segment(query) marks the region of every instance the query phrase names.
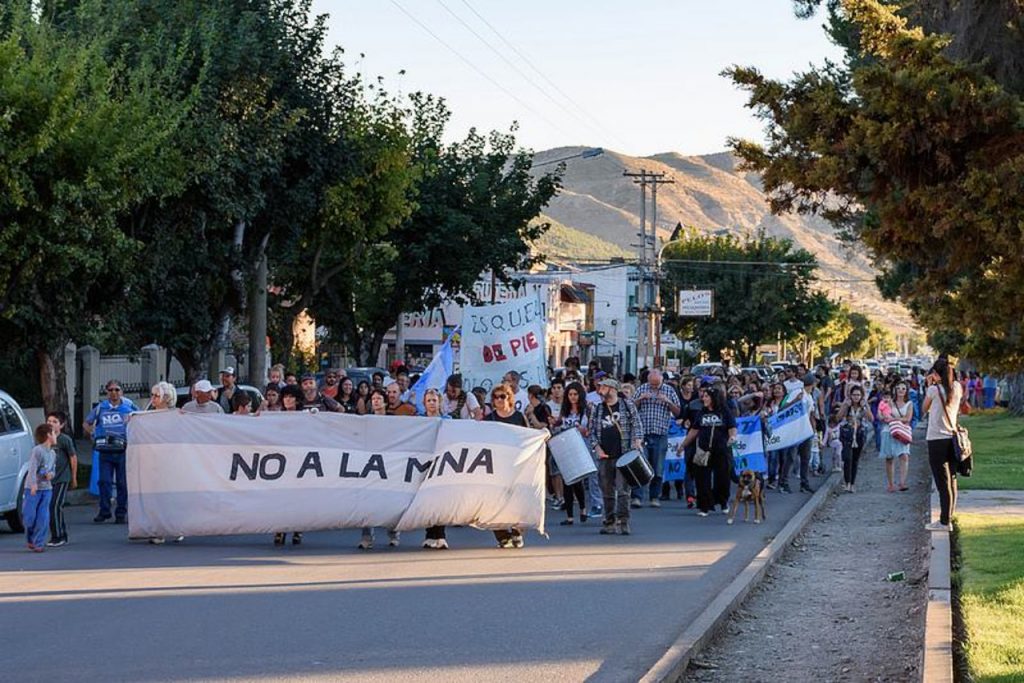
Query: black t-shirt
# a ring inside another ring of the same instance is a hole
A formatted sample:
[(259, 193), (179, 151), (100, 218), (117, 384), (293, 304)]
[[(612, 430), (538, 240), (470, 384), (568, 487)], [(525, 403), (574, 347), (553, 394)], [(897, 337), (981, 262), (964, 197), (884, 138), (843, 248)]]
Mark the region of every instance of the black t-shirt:
[(542, 402), (535, 407), (533, 411), (534, 417), (537, 422), (544, 426), (548, 426), (548, 419), (551, 415), (551, 410), (546, 404)]
[(697, 439), (697, 443), (700, 448), (707, 450), (721, 451), (727, 449), (729, 430), (736, 427), (735, 415), (727, 408), (719, 412), (701, 411), (691, 424), (691, 428), (699, 428), (700, 432)]
[(500, 422), (523, 427), (527, 427), (526, 419), (521, 412), (515, 411), (507, 417), (502, 417), (495, 411), (490, 412), (483, 420)]
[(600, 431), (599, 438), (600, 447), (609, 458), (616, 458), (622, 455), (622, 433), (619, 426), (620, 422), (620, 409), (622, 405), (621, 401), (609, 406), (604, 403), (599, 404), (597, 410), (597, 427)]

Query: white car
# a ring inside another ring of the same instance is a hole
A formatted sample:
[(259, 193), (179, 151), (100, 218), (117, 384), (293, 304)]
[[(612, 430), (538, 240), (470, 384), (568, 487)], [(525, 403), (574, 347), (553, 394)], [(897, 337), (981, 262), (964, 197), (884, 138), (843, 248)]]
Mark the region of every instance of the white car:
[(18, 403), (6, 392), (0, 391), (0, 512), (6, 520), (12, 531), (19, 532), (23, 530), (21, 515), (21, 498), (29, 459), (34, 443), (28, 420)]

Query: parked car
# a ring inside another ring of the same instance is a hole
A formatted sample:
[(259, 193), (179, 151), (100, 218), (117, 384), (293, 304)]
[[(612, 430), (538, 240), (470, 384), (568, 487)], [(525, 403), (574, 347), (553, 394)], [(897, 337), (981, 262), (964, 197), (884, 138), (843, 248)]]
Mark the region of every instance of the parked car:
[(769, 366), (750, 366), (741, 368), (741, 372), (744, 372), (755, 375), (761, 379), (762, 381), (770, 379), (775, 373), (774, 369)]
[(738, 374), (737, 370), (733, 367), (729, 365), (728, 372), (721, 362), (710, 362), (696, 365), (692, 367), (690, 371), (694, 376), (698, 377), (711, 375), (715, 376), (726, 377), (726, 375)]
[(372, 375), (378, 372), (383, 374), (385, 378), (385, 385), (388, 381), (389, 374), (385, 369), (377, 367), (350, 367), (345, 370), (346, 377), (351, 379), (354, 386), (358, 386), (361, 381), (365, 381), (372, 385)]
[[(237, 387), (249, 393), (251, 400), (251, 410), (254, 412), (261, 406), (264, 400), (263, 395), (259, 389), (250, 385), (239, 384)], [(177, 407), (181, 408), (192, 399), (190, 390), (190, 386), (185, 386), (176, 388), (177, 397), (176, 402)], [(214, 385), (214, 389), (219, 392), (223, 385)]]
[(16, 401), (6, 392), (0, 391), (0, 512), (13, 532), (20, 532), (24, 529), (21, 516), (21, 503), (28, 462), (34, 443), (30, 425), (23, 411)]

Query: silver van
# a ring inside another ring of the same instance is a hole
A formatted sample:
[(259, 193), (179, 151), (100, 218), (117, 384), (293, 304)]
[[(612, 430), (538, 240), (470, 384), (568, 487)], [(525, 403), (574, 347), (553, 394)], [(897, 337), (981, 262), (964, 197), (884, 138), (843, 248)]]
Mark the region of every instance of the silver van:
[(0, 391), (0, 515), (3, 515), (12, 531), (19, 532), (23, 530), (21, 518), (21, 502), (23, 486), (27, 470), (28, 462), (33, 445), (33, 438), (28, 420), (18, 403), (6, 392)]

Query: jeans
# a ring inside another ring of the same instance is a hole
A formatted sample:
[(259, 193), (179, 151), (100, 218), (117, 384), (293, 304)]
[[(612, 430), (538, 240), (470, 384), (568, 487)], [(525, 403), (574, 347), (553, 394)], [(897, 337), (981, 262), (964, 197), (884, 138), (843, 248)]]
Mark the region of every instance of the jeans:
[(115, 518), (125, 518), (127, 512), (126, 456), (124, 452), (116, 453), (101, 453), (99, 455), (100, 472), (99, 479), (100, 496), (99, 501), (99, 510), (100, 516), (111, 517), (110, 505), (111, 489), (115, 475), (116, 477), (116, 499)]
[(49, 489), (40, 490), (33, 494), (27, 489), (24, 494), (22, 514), (27, 542), (36, 547), (41, 547), (45, 545), (49, 529), (50, 507), (53, 492)]
[(796, 447), (790, 447), (779, 450), (779, 483), (781, 487), (788, 488), (788, 478), (792, 468), (796, 454)]
[(69, 487), (69, 482), (53, 483), (53, 493), (51, 500), (49, 515), (50, 521), (50, 537), (52, 542), (68, 540), (67, 529), (63, 508), (65, 501), (66, 493)]
[(983, 391), (984, 396), (984, 400), (983, 407), (986, 409), (994, 408), (995, 404), (996, 388), (984, 388)]
[(654, 472), (654, 476), (648, 486), (646, 491), (641, 487), (632, 488), (632, 497), (647, 502), (659, 498), (662, 484), (662, 470), (668, 446), (667, 435), (648, 434), (645, 438), (644, 453)]
[(774, 481), (778, 478), (780, 470), (781, 458), (784, 452), (783, 450), (769, 450), (767, 453), (767, 457), (768, 479), (770, 482)]
[(598, 474), (595, 473), (587, 476), (585, 487), (590, 503), (590, 511), (593, 516), (603, 512), (603, 495)]
[(816, 437), (812, 436), (796, 447), (796, 451), (799, 458), (799, 467), (800, 485), (804, 488), (810, 488), (809, 474), (812, 448), (812, 444), (816, 441)]
[(621, 471), (616, 467), (617, 458), (598, 459), (598, 472), (601, 484), (604, 506), (604, 522), (608, 524), (618, 521), (625, 521), (629, 519), (630, 513), (630, 487)]
[(955, 455), (952, 437), (927, 441), (929, 463), (940, 501), (940, 523), (948, 525), (955, 511), (958, 492)]

